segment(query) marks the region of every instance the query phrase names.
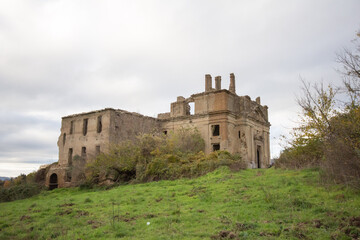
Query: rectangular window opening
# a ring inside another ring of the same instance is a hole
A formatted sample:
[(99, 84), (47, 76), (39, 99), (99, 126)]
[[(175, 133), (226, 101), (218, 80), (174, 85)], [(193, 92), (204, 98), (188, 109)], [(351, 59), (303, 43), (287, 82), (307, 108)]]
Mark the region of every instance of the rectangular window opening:
[(167, 131), (165, 131), (167, 130), (163, 131), (164, 135), (167, 135)]
[(86, 159), (86, 155), (87, 155), (86, 151), (86, 147), (82, 147), (81, 156), (83, 159)]
[(88, 123), (88, 119), (84, 119), (83, 122), (83, 135), (85, 136), (87, 133)]
[(213, 144), (213, 151), (217, 151), (220, 150), (220, 145), (218, 142), (217, 144)]
[(73, 153), (73, 149), (71, 148), (69, 148), (68, 155), (68, 165), (71, 166), (72, 165), (72, 161), (73, 155), (72, 157)]
[(70, 134), (73, 134), (74, 132), (74, 121), (71, 121), (70, 124)]
[(66, 141), (66, 133), (64, 133), (63, 136), (63, 147), (65, 145)]
[(240, 140), (241, 137), (241, 133), (242, 132), (238, 131), (238, 136)]
[(219, 136), (220, 134), (220, 125), (213, 125), (211, 126), (212, 130), (212, 136)]
[(97, 133), (101, 133), (102, 129), (102, 116), (98, 116), (97, 121)]

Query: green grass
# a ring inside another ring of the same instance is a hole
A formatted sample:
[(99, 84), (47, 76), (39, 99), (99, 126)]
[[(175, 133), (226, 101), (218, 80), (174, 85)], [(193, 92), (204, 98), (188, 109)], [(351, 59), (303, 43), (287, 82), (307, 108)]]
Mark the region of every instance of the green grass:
[(360, 194), (339, 186), (324, 188), (318, 184), (318, 174), (317, 170), (289, 171), (272, 169), (260, 170), (246, 170), (234, 173), (224, 167), (205, 176), (195, 179), (184, 179), (173, 181), (163, 181), (132, 185), (126, 185), (107, 190), (58, 189), (44, 192), (32, 198), (0, 204), (0, 239), (154, 239), (320, 239), (350, 239), (355, 236), (360, 237), (360, 209)]

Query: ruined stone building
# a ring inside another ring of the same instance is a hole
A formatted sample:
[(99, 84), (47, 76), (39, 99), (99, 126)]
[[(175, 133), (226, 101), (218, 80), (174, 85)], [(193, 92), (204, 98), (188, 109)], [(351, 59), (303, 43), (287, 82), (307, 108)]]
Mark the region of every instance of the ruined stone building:
[[(58, 140), (59, 154), (59, 162), (51, 166), (47, 176), (47, 185), (51, 188), (73, 186), (84, 174), (85, 164), (101, 152), (105, 152), (110, 145), (119, 143), (125, 140), (132, 140), (142, 133), (149, 133), (155, 129), (161, 131), (165, 134), (169, 131), (177, 130), (182, 127), (197, 127), (205, 141), (205, 154), (218, 150), (226, 150), (232, 153), (239, 153), (248, 164), (249, 168), (266, 168), (270, 163), (270, 151), (269, 134), (270, 124), (268, 120), (268, 106), (260, 104), (260, 96), (254, 101), (248, 96), (237, 96), (235, 88), (235, 75), (230, 73), (230, 85), (228, 90), (221, 88), (221, 76), (215, 77), (215, 88), (212, 87), (212, 79), (211, 75), (205, 75), (205, 91), (194, 94), (187, 98), (179, 96), (176, 102), (171, 103), (170, 112), (158, 114), (157, 118), (148, 117), (140, 114), (108, 108), (101, 110), (62, 117), (61, 132)], [(194, 104), (194, 114), (190, 113), (190, 103)]]

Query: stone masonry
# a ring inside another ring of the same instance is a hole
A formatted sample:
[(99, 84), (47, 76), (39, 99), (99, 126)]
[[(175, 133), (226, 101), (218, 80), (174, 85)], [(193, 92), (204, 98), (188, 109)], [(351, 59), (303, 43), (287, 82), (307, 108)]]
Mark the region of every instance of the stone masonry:
[[(158, 114), (157, 118), (148, 117), (140, 114), (108, 108), (101, 110), (67, 116), (62, 118), (61, 134), (58, 140), (59, 154), (58, 164), (52, 165), (47, 175), (46, 185), (50, 188), (74, 186), (83, 177), (86, 163), (92, 160), (101, 152), (105, 152), (113, 144), (118, 144), (126, 140), (134, 140), (138, 134), (153, 132), (154, 130), (161, 131), (165, 134), (169, 131), (175, 131), (182, 127), (194, 127), (198, 129), (205, 141), (205, 154), (218, 150), (226, 150), (232, 153), (239, 153), (248, 164), (248, 168), (264, 168), (270, 165), (270, 149), (269, 134), (270, 124), (268, 120), (268, 107), (261, 105), (259, 96), (254, 102), (249, 96), (237, 96), (235, 88), (235, 75), (230, 73), (230, 83), (229, 90), (221, 89), (221, 76), (215, 77), (215, 90), (212, 86), (212, 79), (211, 75), (205, 75), (205, 92), (194, 94), (187, 98), (181, 96), (177, 97), (177, 101), (172, 103), (170, 112)], [(194, 114), (190, 114), (190, 102), (195, 104)]]

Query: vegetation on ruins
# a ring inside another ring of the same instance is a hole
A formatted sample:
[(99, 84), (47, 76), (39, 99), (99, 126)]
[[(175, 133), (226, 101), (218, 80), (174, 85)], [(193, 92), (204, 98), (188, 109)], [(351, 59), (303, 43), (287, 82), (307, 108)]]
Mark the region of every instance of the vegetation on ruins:
[(138, 137), (137, 141), (133, 142), (129, 141), (117, 145), (111, 146), (109, 152), (103, 153), (96, 157), (95, 161), (87, 166), (87, 183), (99, 183), (130, 182), (144, 182), (161, 180), (166, 179), (176, 179), (184, 177), (194, 177), (203, 175), (214, 170), (220, 166), (229, 166), (234, 169), (245, 169), (246, 165), (241, 159), (240, 155), (233, 155), (225, 151), (217, 151), (207, 155), (203, 152), (205, 143), (197, 129), (193, 128), (182, 128), (176, 131), (166, 134), (160, 133), (144, 134)]
[(343, 85), (339, 87), (335, 87), (330, 85), (326, 87), (323, 83), (311, 85), (303, 80), (303, 89), (302, 94), (297, 101), (302, 110), (301, 121), (300, 125), (292, 130), (292, 138), (287, 141), (288, 145), (277, 160), (276, 167), (295, 169), (310, 167), (319, 167), (321, 171), (321, 175), (323, 180), (328, 183), (343, 183), (360, 189), (360, 55), (360, 33), (358, 33), (355, 43), (357, 44), (354, 52), (345, 49), (341, 54), (338, 54), (338, 61), (342, 64), (343, 68), (340, 72), (343, 77)]

